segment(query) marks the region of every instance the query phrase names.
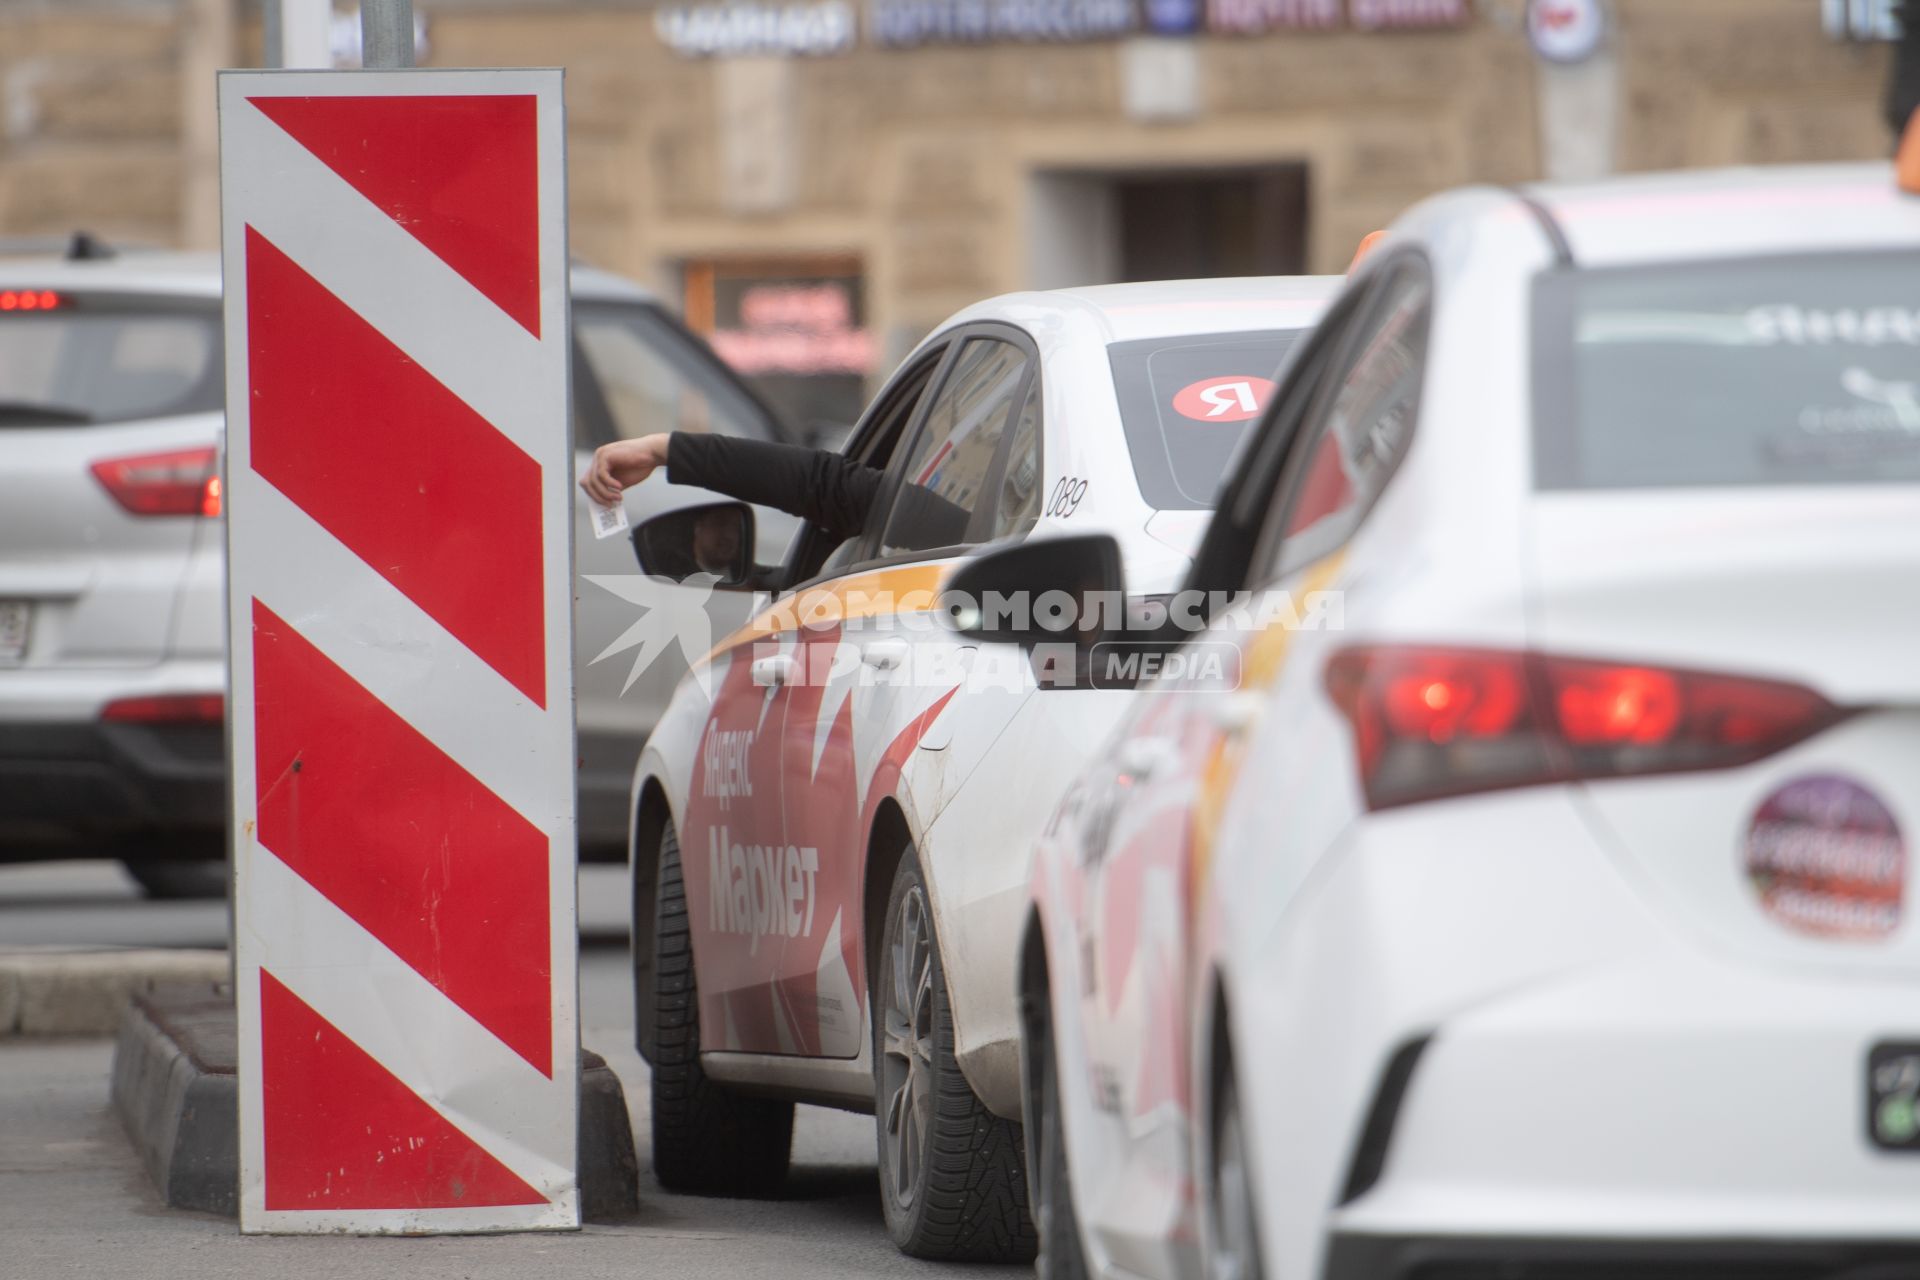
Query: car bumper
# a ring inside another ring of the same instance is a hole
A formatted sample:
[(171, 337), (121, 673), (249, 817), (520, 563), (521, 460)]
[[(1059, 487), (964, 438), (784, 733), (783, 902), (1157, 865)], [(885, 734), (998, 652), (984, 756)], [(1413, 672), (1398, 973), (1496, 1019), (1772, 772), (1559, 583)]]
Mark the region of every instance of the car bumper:
[(1334, 1239), (1324, 1280), (1596, 1280), (1601, 1277), (1629, 1277), (1633, 1280), (1887, 1280), (1920, 1273), (1920, 1248), (1891, 1241), (1863, 1244), (1781, 1240), (1763, 1244), (1720, 1242), (1625, 1242), (1610, 1240), (1457, 1239), (1344, 1236)]
[(150, 857), (218, 856), (223, 852), (227, 801), (224, 731), (218, 724), (166, 725), (0, 722), (0, 858), (77, 856)]
[(1236, 1070), (1254, 1149), (1263, 1238), (1278, 1273), (1456, 1279), (1451, 1269), (1358, 1271), (1410, 1242), (1461, 1242), (1461, 1280), (1508, 1273), (1474, 1271), (1474, 1241), (1638, 1242), (1682, 1256), (1715, 1242), (1920, 1242), (1920, 1157), (1881, 1153), (1866, 1138), (1867, 1054), (1879, 1040), (1920, 1040), (1920, 981), (1779, 970), (1721, 954), (1656, 911), (1594, 838), (1572, 793), (1546, 789), (1369, 817), (1350, 828), (1279, 925), (1246, 937), (1229, 984)]
[(67, 668), (0, 672), (0, 859), (71, 856), (164, 858), (218, 856), (223, 853), (227, 802), (224, 727), (217, 723), (161, 724), (103, 722), (101, 712), (116, 699), (158, 695), (220, 693), (225, 685), (225, 663), (217, 658), (173, 661), (135, 669)]

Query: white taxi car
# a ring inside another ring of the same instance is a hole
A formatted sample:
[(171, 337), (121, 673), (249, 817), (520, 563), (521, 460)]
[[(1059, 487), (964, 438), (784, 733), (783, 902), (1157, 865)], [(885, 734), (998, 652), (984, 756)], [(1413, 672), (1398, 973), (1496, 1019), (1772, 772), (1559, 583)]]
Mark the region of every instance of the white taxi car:
[[(1257, 279), (1105, 287), (1006, 296), (962, 311), (928, 338), (892, 377), (849, 439), (846, 455), (886, 473), (866, 531), (841, 546), (819, 529), (804, 529), (781, 566), (732, 568), (723, 551), (752, 541), (737, 506), (684, 509), (635, 529), (646, 571), (682, 580), (697, 566), (658, 548), (713, 551), (726, 587), (778, 592), (768, 609), (685, 678), (642, 755), (633, 790), (634, 954), (639, 1047), (652, 1064), (653, 1165), (665, 1186), (713, 1194), (764, 1194), (786, 1175), (794, 1100), (875, 1112), (887, 1223), (903, 1250), (925, 1257), (1006, 1258), (1031, 1254), (1020, 1140), (1013, 960), (1034, 838), (1066, 783), (1124, 710), (1125, 691), (1082, 689), (1038, 697), (1027, 665), (988, 662), (936, 620), (940, 584), (973, 548), (1066, 529), (1110, 533), (1142, 590), (1165, 590), (1181, 578), (1225, 467), (1289, 349), (1317, 317), (1336, 281)], [(938, 538), (912, 514), (927, 499), (958, 516)]]
[[(1254, 595), (1216, 608), (1186, 647), (1225, 646), (1242, 658), (1234, 681), (1167, 683), (1138, 692), (1124, 726), (1070, 790), (1040, 846), (1021, 967), (1025, 1078), (1044, 1277), (1546, 1280), (1607, 1275), (1728, 1278), (1914, 1275), (1920, 1238), (1920, 602), (1920, 196), (1898, 194), (1886, 166), (1666, 175), (1523, 192), (1467, 190), (1417, 206), (1373, 252), (1297, 358), (1226, 487), (1188, 586)], [(1098, 538), (1053, 547), (1058, 584), (1117, 589)], [(969, 582), (1005, 576), (981, 558)]]

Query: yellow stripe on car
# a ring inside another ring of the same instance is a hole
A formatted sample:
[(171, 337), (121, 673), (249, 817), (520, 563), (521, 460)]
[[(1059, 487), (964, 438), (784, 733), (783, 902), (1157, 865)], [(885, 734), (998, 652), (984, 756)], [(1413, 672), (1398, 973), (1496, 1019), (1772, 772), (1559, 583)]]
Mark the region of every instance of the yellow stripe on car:
[[(1190, 816), (1190, 902), (1197, 905), (1211, 869), (1215, 841), (1224, 810), (1241, 770), (1247, 734), (1243, 728), (1231, 731), (1216, 729), (1207, 750), (1207, 759), (1199, 772)], [(1239, 690), (1208, 695), (1215, 698), (1257, 696), (1268, 692), (1277, 682), (1296, 629), (1289, 619), (1266, 619), (1247, 644), (1242, 658), (1242, 678)], [(1307, 569), (1300, 594), (1305, 597), (1328, 590), (1337, 579), (1345, 553), (1336, 551)]]
[(821, 625), (838, 620), (851, 620), (929, 611), (957, 560), (945, 560), (878, 569), (811, 586), (776, 600), (712, 649), (707, 656), (708, 661), (742, 643), (763, 640), (795, 630), (804, 625)]

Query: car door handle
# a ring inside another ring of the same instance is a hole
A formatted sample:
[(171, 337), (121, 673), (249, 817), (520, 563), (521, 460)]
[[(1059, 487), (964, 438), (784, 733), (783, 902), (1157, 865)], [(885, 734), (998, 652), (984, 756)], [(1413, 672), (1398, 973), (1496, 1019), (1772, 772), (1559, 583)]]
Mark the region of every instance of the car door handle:
[(1211, 700), (1207, 714), (1218, 731), (1226, 735), (1237, 735), (1249, 728), (1260, 713), (1262, 699), (1256, 694), (1242, 690), (1229, 693)]
[(1124, 741), (1118, 752), (1117, 763), (1121, 771), (1137, 781), (1143, 781), (1173, 762), (1176, 754), (1173, 744), (1163, 738), (1135, 738)]
[(906, 661), (909, 650), (907, 642), (899, 640), (880, 640), (868, 643), (862, 650), (862, 661), (867, 665), (883, 671), (890, 671), (898, 668)]
[(755, 659), (750, 666), (754, 684), (763, 687), (779, 687), (788, 684), (797, 669), (797, 662), (791, 654), (777, 654)]

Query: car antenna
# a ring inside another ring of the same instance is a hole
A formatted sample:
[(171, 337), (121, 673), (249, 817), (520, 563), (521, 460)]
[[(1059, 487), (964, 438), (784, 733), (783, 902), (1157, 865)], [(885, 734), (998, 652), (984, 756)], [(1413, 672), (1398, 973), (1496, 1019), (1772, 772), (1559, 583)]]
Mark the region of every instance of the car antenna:
[(75, 231), (68, 245), (65, 257), (71, 261), (93, 261), (113, 258), (115, 254), (113, 247), (92, 233), (83, 229)]

